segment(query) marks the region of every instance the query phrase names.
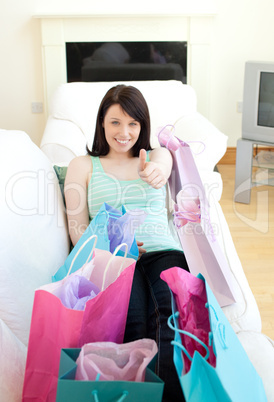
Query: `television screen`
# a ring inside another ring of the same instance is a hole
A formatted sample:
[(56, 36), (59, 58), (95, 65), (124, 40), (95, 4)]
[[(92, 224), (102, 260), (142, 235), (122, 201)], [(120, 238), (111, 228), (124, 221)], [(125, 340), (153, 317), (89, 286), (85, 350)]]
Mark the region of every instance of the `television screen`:
[(94, 82), (99, 81), (121, 81), (160, 80), (175, 79), (187, 83), (187, 41), (168, 41), (156, 42), (152, 42), (66, 42), (67, 82), (84, 81)]
[(274, 72), (261, 72), (260, 75), (259, 98), (258, 113), (258, 118), (257, 122), (258, 126), (270, 127), (274, 128)]

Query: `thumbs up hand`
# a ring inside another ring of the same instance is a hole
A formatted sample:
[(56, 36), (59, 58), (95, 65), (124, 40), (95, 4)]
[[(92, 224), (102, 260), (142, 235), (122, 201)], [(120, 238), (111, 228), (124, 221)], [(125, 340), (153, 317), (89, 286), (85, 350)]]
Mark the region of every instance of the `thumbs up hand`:
[(152, 161), (146, 161), (146, 153), (145, 149), (141, 149), (139, 155), (138, 173), (141, 179), (146, 182), (151, 186), (156, 189), (158, 189), (165, 185), (167, 181), (167, 179), (164, 173), (164, 170), (159, 163), (156, 163)]
[(138, 173), (141, 174), (139, 173), (145, 170), (145, 169), (147, 154), (145, 150), (146, 149), (141, 149), (139, 153), (139, 158)]

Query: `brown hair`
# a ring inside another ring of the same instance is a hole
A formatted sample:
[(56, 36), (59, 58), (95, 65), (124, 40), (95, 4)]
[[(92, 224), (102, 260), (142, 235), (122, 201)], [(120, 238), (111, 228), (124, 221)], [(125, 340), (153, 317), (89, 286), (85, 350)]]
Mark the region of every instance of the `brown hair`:
[(132, 148), (132, 156), (139, 156), (140, 149), (151, 150), (150, 141), (150, 117), (147, 104), (141, 92), (136, 88), (132, 86), (118, 85), (108, 90), (100, 104), (97, 116), (94, 139), (91, 152), (87, 147), (88, 153), (93, 156), (103, 156), (108, 154), (109, 150), (109, 146), (106, 140), (103, 126), (103, 122), (108, 109), (115, 104), (119, 104), (128, 115), (140, 123), (141, 127), (139, 138)]

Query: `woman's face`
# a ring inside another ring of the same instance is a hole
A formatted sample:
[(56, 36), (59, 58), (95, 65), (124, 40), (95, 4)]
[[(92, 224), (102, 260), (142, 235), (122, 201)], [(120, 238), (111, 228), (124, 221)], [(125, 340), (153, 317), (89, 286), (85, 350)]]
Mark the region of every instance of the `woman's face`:
[(104, 126), (106, 140), (110, 148), (110, 152), (121, 153), (129, 153), (134, 145), (138, 140), (141, 129), (140, 123), (130, 116), (123, 110), (119, 104), (114, 104), (108, 109), (103, 122), (103, 128)]

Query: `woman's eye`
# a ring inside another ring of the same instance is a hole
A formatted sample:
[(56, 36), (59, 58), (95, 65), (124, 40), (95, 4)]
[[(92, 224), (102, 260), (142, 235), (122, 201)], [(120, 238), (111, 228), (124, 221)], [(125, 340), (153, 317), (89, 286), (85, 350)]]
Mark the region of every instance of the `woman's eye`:
[(113, 126), (114, 125), (118, 125), (118, 121), (112, 121)]
[(136, 126), (138, 124), (135, 122), (133, 122), (129, 124), (132, 126)]

